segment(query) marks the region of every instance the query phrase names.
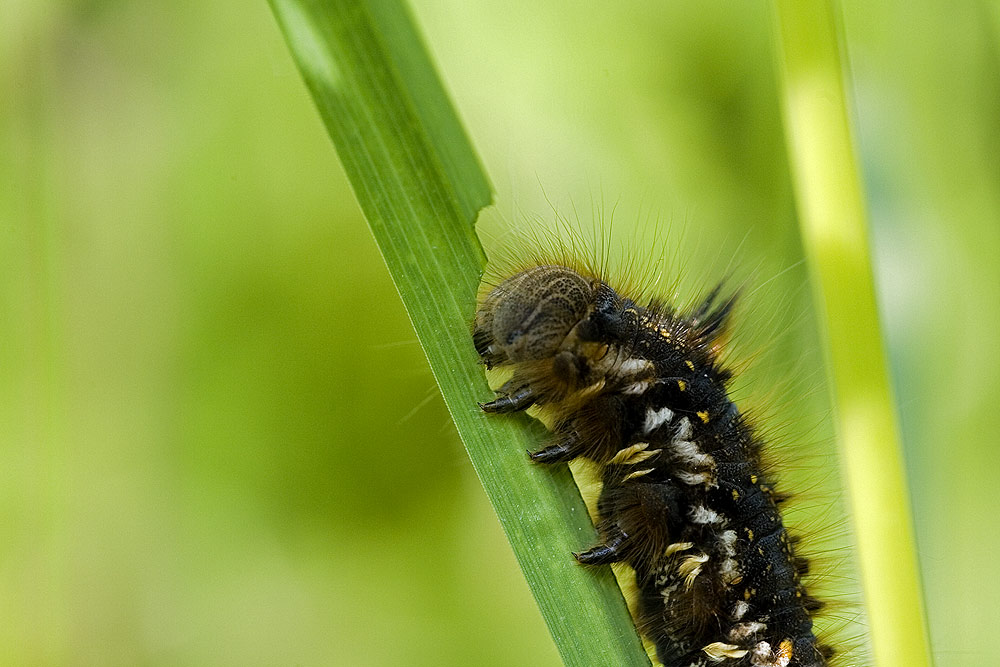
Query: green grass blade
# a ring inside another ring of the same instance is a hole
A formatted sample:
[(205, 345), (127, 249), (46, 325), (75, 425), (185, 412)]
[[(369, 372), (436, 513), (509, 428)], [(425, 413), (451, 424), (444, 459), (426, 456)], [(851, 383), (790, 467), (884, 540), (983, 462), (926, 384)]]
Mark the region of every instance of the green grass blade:
[(851, 504), (874, 657), (878, 665), (930, 665), (909, 499), (887, 363), (878, 318), (860, 173), (853, 147), (834, 5), (828, 0), (777, 0), (778, 38), (786, 131), (804, 245), (810, 262), (828, 342), (828, 356), (837, 413), (836, 420)]
[(569, 553), (596, 540), (595, 532), (567, 468), (545, 469), (527, 464), (524, 449), (537, 445), (539, 427), (528, 419), (486, 418), (475, 404), (491, 396), (471, 342), (469, 325), (484, 258), (472, 225), (477, 211), (490, 200), (487, 182), (405, 10), (395, 1), (271, 0), (271, 5), (336, 148), (408, 312), (466, 448), (496, 510), (566, 665), (649, 665), (610, 569), (589, 570), (576, 565)]

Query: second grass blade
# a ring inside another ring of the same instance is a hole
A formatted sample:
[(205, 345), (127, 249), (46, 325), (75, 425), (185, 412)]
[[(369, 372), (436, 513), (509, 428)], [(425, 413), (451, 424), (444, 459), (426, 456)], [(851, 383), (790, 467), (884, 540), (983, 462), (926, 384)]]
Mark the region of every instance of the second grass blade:
[(787, 141), (796, 191), (803, 240), (810, 262), (828, 341), (828, 356), (837, 413), (837, 426), (852, 508), (874, 656), (878, 665), (929, 665), (930, 661), (907, 488), (887, 364), (881, 337), (868, 244), (864, 199), (850, 130), (834, 4), (826, 0), (779, 0), (775, 3)]

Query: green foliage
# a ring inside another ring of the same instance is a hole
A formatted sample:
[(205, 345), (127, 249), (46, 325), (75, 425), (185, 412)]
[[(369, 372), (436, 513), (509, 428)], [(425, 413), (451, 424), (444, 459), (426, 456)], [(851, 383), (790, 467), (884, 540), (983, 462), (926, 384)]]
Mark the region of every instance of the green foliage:
[[(268, 3), (236, 2), (104, 3), (52, 0), (0, 3), (0, 322), (0, 636), (4, 664), (275, 664), (547, 666), (562, 662), (454, 428), (411, 325)], [(546, 199), (570, 217), (615, 209), (615, 231), (627, 238), (647, 219), (671, 226), (667, 253), (682, 276), (679, 298), (690, 299), (735, 263), (756, 273), (737, 327), (757, 359), (735, 386), (744, 400), (762, 396), (791, 467), (780, 478), (822, 512), (840, 499), (830, 405), (791, 184), (767, 3), (715, 3), (411, 0), (415, 20), (497, 191), (497, 208), (484, 213), (486, 251), (503, 244), (508, 221), (554, 217)], [(982, 574), (1000, 546), (997, 499), (1000, 368), (1000, 125), (999, 10), (980, 3), (845, 0), (840, 2), (881, 321), (896, 393), (934, 658), (939, 667), (993, 664), (989, 638), (1000, 621), (989, 601), (1000, 598), (1000, 580)], [(837, 543), (827, 555), (828, 588), (841, 595), (858, 582), (839, 557), (853, 552)], [(586, 531), (550, 557), (577, 571), (564, 552), (593, 539)], [(849, 607), (840, 611), (848, 637), (864, 631)], [(800, 514), (811, 545), (825, 523)], [(527, 469), (513, 439), (500, 448)]]

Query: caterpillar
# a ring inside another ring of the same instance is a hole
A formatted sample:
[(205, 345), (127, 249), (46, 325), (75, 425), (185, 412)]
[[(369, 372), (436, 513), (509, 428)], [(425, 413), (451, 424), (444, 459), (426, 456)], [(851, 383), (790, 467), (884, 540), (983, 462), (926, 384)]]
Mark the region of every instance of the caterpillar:
[(779, 508), (788, 497), (776, 490), (762, 461), (763, 441), (726, 391), (732, 374), (720, 360), (738, 293), (724, 295), (720, 285), (693, 308), (679, 309), (655, 298), (641, 304), (608, 284), (595, 270), (543, 262), (511, 274), (481, 296), (473, 327), (473, 343), (486, 369), (507, 368), (512, 376), (481, 409), (498, 415), (538, 407), (550, 415), (552, 437), (529, 458), (536, 463), (549, 464), (583, 458), (597, 464), (603, 484), (597, 506), (600, 543), (574, 555), (584, 566), (624, 562), (634, 570), (639, 597), (637, 627), (665, 666), (823, 667), (834, 652), (814, 635), (813, 618), (823, 605), (804, 589), (810, 562), (795, 551), (797, 542), (787, 531)]

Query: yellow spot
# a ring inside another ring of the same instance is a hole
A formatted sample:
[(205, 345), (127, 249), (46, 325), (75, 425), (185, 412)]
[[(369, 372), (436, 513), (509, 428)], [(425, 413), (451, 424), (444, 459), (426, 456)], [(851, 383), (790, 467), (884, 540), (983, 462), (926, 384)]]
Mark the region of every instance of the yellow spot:
[(758, 480), (758, 477), (755, 475), (751, 475), (750, 478), (750, 480), (752, 484), (756, 484)]
[(793, 647), (791, 639), (786, 638), (780, 642), (778, 651), (776, 656), (779, 660), (784, 661), (784, 664), (791, 660), (793, 653)]
[(754, 538), (754, 534), (752, 530), (748, 528), (747, 531), (748, 540), (752, 542)]
[(762, 547), (758, 547), (757, 551), (760, 556), (764, 556), (764, 551)]
[(732, 492), (732, 496), (734, 501), (739, 499), (740, 495), (738, 491), (739, 490), (733, 489)]
[(752, 598), (754, 593), (753, 589), (746, 589), (744, 592), (744, 599), (748, 601)]
[(707, 424), (709, 421), (709, 413), (706, 411), (699, 411), (695, 414), (702, 420), (702, 422)]
[(796, 594), (795, 592), (796, 598), (801, 598), (802, 596), (802, 591), (800, 590), (796, 590)]
[(690, 370), (694, 371), (695, 367), (692, 361), (686, 359), (685, 364)]
[(736, 645), (728, 644), (721, 642), (712, 642), (701, 649), (708, 657), (715, 662), (720, 662), (727, 658), (738, 659), (746, 656), (749, 650), (741, 649)]
[(682, 380), (678, 380), (677, 382), (679, 390), (679, 391), (683, 392), (686, 391), (686, 386), (687, 386), (686, 382)]

